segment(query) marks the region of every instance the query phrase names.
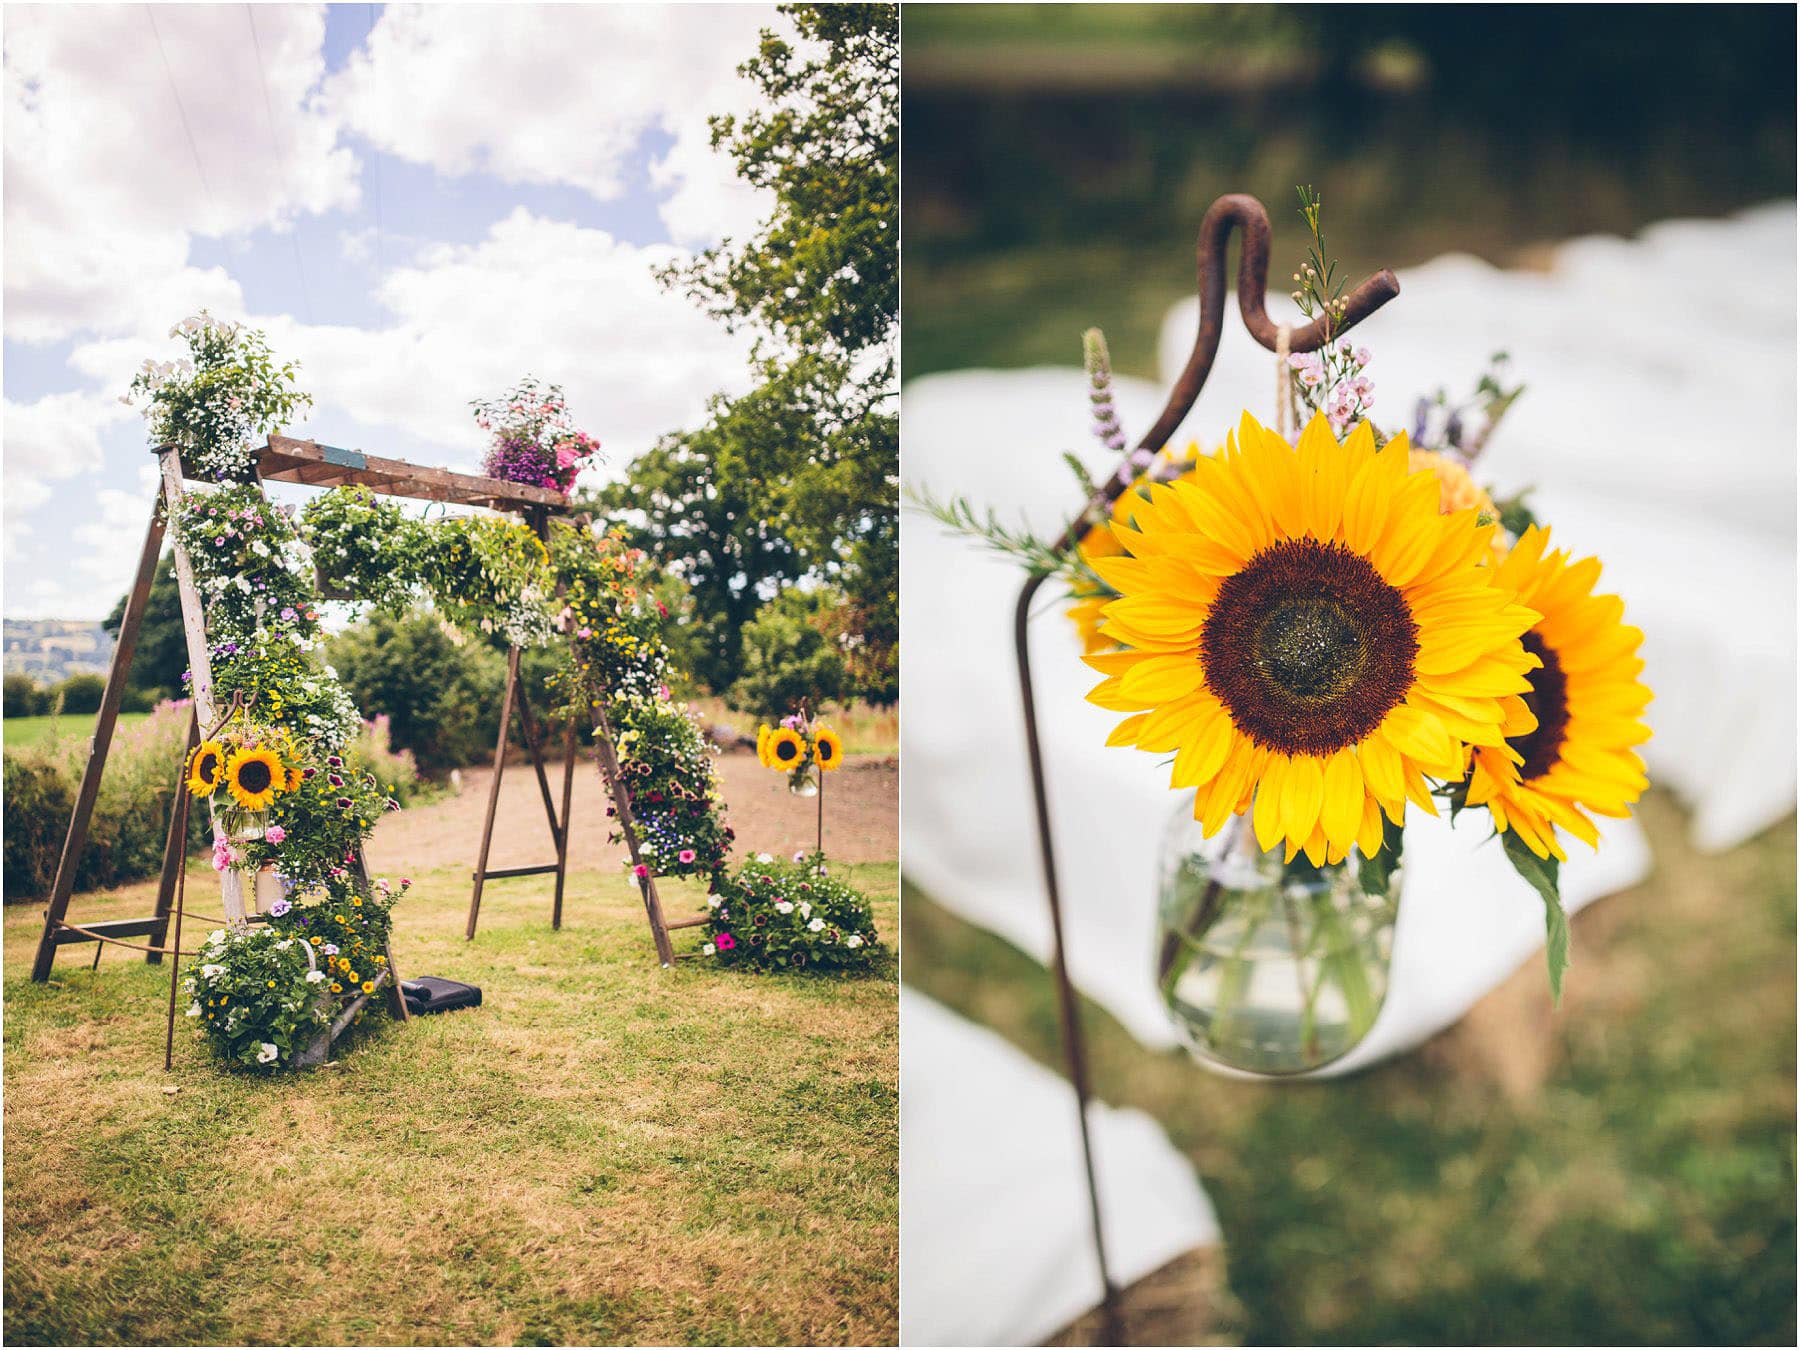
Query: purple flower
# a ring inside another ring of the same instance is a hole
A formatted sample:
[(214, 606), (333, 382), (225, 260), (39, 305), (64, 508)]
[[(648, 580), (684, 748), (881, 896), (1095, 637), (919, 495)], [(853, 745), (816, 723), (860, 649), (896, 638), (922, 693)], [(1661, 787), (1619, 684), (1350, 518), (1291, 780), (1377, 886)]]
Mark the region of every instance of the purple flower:
[(334, 956), (338, 954), (339, 948), (336, 944), (326, 943), (321, 949), (326, 956)]
[(274, 899), (269, 908), (269, 914), (273, 917), (279, 918), (287, 914), (292, 908), (291, 903), (285, 897)]
[(268, 828), (265, 835), (266, 840), (270, 843), (278, 845), (285, 841), (286, 835), (285, 829), (279, 825), (275, 825)]

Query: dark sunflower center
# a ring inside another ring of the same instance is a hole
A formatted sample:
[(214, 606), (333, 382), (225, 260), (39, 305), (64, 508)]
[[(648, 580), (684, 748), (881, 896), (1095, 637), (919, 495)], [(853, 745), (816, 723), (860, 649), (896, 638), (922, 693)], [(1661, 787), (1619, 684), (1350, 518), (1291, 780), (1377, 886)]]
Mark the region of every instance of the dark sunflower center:
[(208, 752), (200, 757), (196, 765), (196, 772), (203, 781), (210, 780), (217, 774), (219, 760), (215, 754)]
[(823, 760), (829, 760), (834, 756), (835, 752), (834, 748), (828, 743), (821, 743), (818, 749), (819, 757)]
[(791, 742), (784, 741), (776, 747), (776, 758), (786, 760), (796, 757), (797, 747)]
[(1538, 720), (1538, 727), (1528, 735), (1509, 739), (1509, 745), (1525, 757), (1520, 770), (1521, 779), (1528, 781), (1541, 777), (1553, 767), (1566, 734), (1569, 715), (1566, 678), (1555, 652), (1532, 631), (1521, 639), (1526, 650), (1538, 656), (1544, 662), (1541, 668), (1528, 672), (1531, 689), (1521, 697)]
[(261, 761), (251, 761), (240, 766), (238, 773), (239, 786), (251, 794), (259, 794), (267, 790), (273, 781), (270, 766)]
[(1403, 598), (1366, 559), (1342, 546), (1304, 539), (1284, 541), (1259, 553), (1240, 572), (1224, 580), (1202, 632), (1200, 651), (1208, 686), (1225, 706), (1238, 729), (1264, 748), (1290, 754), (1327, 755), (1370, 734), (1411, 687), (1418, 648), (1417, 627)]

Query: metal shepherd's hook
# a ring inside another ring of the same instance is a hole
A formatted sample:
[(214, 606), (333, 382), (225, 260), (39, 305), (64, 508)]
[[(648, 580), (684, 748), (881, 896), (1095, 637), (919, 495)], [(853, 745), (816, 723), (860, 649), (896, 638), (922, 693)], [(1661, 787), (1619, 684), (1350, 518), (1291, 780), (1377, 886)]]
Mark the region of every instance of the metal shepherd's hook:
[[(1200, 322), (1192, 351), (1160, 415), (1138, 443), (1137, 451), (1160, 451), (1196, 401), (1217, 356), (1224, 318), (1227, 244), (1234, 227), (1242, 236), (1237, 290), (1238, 306), (1246, 328), (1265, 349), (1276, 351), (1279, 330), (1264, 309), (1272, 229), (1263, 204), (1245, 193), (1218, 197), (1203, 218), (1196, 242)], [(1038, 837), (1053, 934), (1052, 974), (1057, 988), (1060, 1026), (1069, 1075), (1076, 1094), (1094, 1246), (1103, 1286), (1102, 1315), (1107, 1344), (1125, 1344), (1107, 1258), (1088, 1122), (1089, 1076), (1077, 1002), (1066, 964), (1064, 929), (1030, 663), (1028, 622), (1034, 597), (1049, 575), (1037, 574), (1026, 581), (1015, 608), (1014, 635)], [(1384, 268), (1350, 293), (1337, 317), (1322, 316), (1289, 334), (1288, 350), (1295, 353), (1314, 352), (1364, 319), (1400, 293), (1394, 272)], [(1093, 518), (1102, 518), (1135, 477), (1127, 470), (1130, 454), (1078, 514), (1051, 549), (1059, 557), (1075, 546)]]

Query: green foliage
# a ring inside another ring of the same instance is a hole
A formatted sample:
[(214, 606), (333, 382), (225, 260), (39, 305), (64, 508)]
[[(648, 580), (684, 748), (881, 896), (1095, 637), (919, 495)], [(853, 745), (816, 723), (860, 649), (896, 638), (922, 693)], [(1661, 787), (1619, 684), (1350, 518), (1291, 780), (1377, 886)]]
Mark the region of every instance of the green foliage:
[(708, 903), (706, 956), (722, 965), (758, 971), (781, 969), (837, 974), (866, 974), (873, 970), (882, 950), (867, 899), (852, 887), (830, 876), (823, 855), (814, 854), (797, 863), (779, 863), (764, 855), (745, 864), (735, 873), (716, 879)]
[(98, 674), (82, 673), (69, 676), (53, 691), (53, 703), (59, 706), (62, 713), (88, 715), (98, 713), (105, 690), (105, 679)]
[(1545, 859), (1534, 854), (1515, 830), (1507, 830), (1501, 835), (1507, 857), (1515, 869), (1539, 894), (1545, 906), (1547, 968), (1553, 1000), (1559, 1004), (1564, 974), (1570, 961), (1570, 933), (1567, 916), (1560, 901), (1558, 860), (1553, 857)]
[(713, 118), (714, 145), (731, 153), (741, 177), (772, 192), (776, 207), (750, 241), (728, 242), (662, 274), (728, 325), (756, 331), (756, 388), (738, 399), (713, 399), (704, 427), (667, 437), (594, 498), (601, 509), (633, 526), (633, 540), (690, 587), (704, 652), (694, 671), (712, 690), (726, 690), (742, 673), (741, 632), (770, 592), (808, 575), (840, 586), (849, 600), (843, 627), (856, 638), (855, 670), (869, 698), (892, 697), (897, 637), (897, 425), (894, 351), (897, 317), (898, 10), (890, 5), (784, 6), (801, 37), (795, 46), (765, 30), (757, 56), (740, 69), (761, 93), (760, 109), (741, 118)]
[[(160, 868), (191, 712), (188, 704), (165, 703), (143, 722), (116, 731), (74, 883), (77, 891), (113, 886), (155, 875)], [(61, 853), (89, 743), (84, 735), (5, 754), (4, 782), (5, 899), (46, 899)], [(204, 847), (209, 837), (204, 810), (190, 811), (188, 843), (190, 850)]]
[(423, 578), (428, 543), (427, 526), (406, 514), (398, 504), (357, 484), (330, 490), (311, 499), (302, 510), (301, 519), (322, 588), (357, 601), (403, 610)]
[(827, 589), (806, 591), (790, 587), (762, 606), (744, 632), (743, 674), (727, 693), (728, 705), (774, 721), (804, 702), (815, 709), (824, 702), (839, 700), (845, 693), (845, 660), (834, 629), (841, 610), (840, 598)]
[[(620, 758), (620, 772), (628, 784), (643, 862), (659, 876), (710, 876), (724, 869), (733, 834), (724, 822), (713, 763), (715, 752), (705, 739), (687, 705), (661, 699), (632, 698), (614, 700), (609, 706)], [(611, 840), (620, 843), (624, 835), (614, 830)]]
[(289, 1066), (329, 1022), (333, 1005), (325, 991), (329, 979), (308, 956), (304, 943), (266, 927), (215, 930), (200, 948), (197, 963), (182, 985), (191, 999), (186, 1015), (197, 1023), (219, 1057), (234, 1068), (268, 1073)]
[(547, 550), (529, 526), (507, 517), (488, 515), (441, 519), (430, 528), (430, 546), (422, 566), (427, 591), (448, 620), (467, 633), (498, 637), (523, 648), (547, 643), (553, 634), (547, 603), (550, 587)]
[[(505, 676), (505, 660), (490, 648), (448, 631), (437, 616), (416, 610), (399, 616), (381, 612), (327, 640), (326, 656), (359, 706), (368, 715), (387, 717), (392, 746), (413, 756), (422, 772), (436, 775), (492, 755)], [(542, 688), (541, 678), (527, 683), (534, 693)]]
[[(188, 667), (188, 656), (177, 581), (171, 554), (165, 554), (158, 562), (146, 602), (128, 680), (128, 690), (147, 695), (151, 702), (180, 696), (183, 691), (182, 677)], [(123, 594), (101, 626), (116, 637), (123, 621), (127, 596)]]
[(1372, 896), (1386, 896), (1394, 873), (1402, 864), (1404, 834), (1403, 827), (1396, 824), (1384, 814), (1382, 818), (1383, 846), (1374, 857), (1359, 857), (1359, 886), (1365, 893)]
[(4, 718), (39, 716), (50, 712), (50, 702), (46, 691), (27, 675), (20, 673), (12, 673), (4, 675)]

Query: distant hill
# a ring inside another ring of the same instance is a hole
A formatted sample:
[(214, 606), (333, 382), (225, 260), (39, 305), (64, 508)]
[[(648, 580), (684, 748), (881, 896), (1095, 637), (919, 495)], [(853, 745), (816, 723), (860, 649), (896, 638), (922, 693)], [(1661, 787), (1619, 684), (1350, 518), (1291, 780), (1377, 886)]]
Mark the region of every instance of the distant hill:
[(4, 673), (24, 673), (42, 684), (57, 683), (74, 673), (107, 673), (115, 645), (114, 638), (96, 622), (52, 620), (22, 620), (6, 619), (3, 625)]

